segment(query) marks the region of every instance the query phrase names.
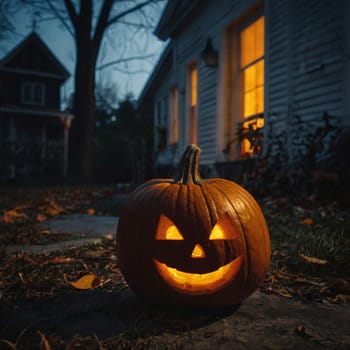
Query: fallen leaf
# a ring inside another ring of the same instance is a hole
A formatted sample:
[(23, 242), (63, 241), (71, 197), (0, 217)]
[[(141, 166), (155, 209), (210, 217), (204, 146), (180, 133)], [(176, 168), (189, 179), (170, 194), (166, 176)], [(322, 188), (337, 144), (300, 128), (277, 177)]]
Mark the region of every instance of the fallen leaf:
[(301, 221), (300, 220), (300, 224), (307, 225), (312, 225), (314, 223), (312, 218), (308, 218), (310, 217), (306, 218)]
[(9, 216), (7, 212), (5, 212), (1, 219), (3, 223), (4, 222), (6, 224), (13, 223), (13, 219), (10, 215)]
[(52, 350), (52, 348), (49, 343), (47, 339), (44, 334), (39, 331), (38, 330), (38, 334), (40, 335), (42, 345), (43, 345), (45, 350)]
[(299, 257), (303, 260), (309, 263), (320, 265), (324, 265), (328, 263), (328, 261), (323, 259), (321, 259), (314, 257), (310, 257), (305, 255), (301, 253), (300, 252)]
[(346, 294), (339, 294), (335, 296), (334, 302), (336, 302), (349, 303), (350, 301), (350, 295)]
[(77, 289), (93, 289), (95, 288), (101, 283), (100, 278), (93, 274), (89, 274), (85, 275), (76, 281), (74, 282), (69, 282), (70, 285)]
[(88, 214), (90, 215), (94, 215), (96, 213), (95, 209), (91, 208), (90, 207), (87, 211)]
[(49, 206), (46, 209), (47, 214), (51, 215), (52, 216), (56, 216), (65, 210), (57, 204), (54, 200), (52, 200), (49, 202)]
[(2, 221), (7, 224), (8, 223), (12, 223), (15, 221), (12, 219), (16, 218), (23, 217), (28, 217), (25, 214), (21, 213), (20, 213), (16, 210), (9, 210), (5, 212), (2, 217)]
[(11, 210), (7, 211), (7, 214), (10, 216), (15, 218), (16, 217), (23, 217), (26, 215), (21, 213), (20, 212), (19, 214), (17, 210)]
[(41, 222), (45, 221), (47, 220), (47, 216), (43, 214), (38, 214), (36, 217), (36, 221)]
[(54, 208), (50, 207), (48, 208), (47, 208), (46, 212), (51, 216), (56, 216), (62, 212), (64, 210), (61, 208)]

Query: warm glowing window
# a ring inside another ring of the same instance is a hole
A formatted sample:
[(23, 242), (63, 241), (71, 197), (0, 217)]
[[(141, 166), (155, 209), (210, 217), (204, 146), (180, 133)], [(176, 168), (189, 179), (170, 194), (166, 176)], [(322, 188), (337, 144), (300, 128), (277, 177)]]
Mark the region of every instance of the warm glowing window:
[(169, 103), (170, 109), (170, 136), (169, 134), (170, 140), (170, 144), (176, 144), (178, 141), (179, 132), (178, 107), (178, 89), (175, 87), (170, 90), (170, 94), (169, 99), (170, 99)]
[[(264, 123), (264, 119), (262, 118), (252, 120), (252, 116), (261, 115), (264, 111), (264, 17), (259, 17), (259, 18), (240, 32), (240, 67), (242, 86), (242, 109), (243, 127), (247, 129), (250, 127), (263, 127)], [(241, 150), (242, 154), (249, 154), (253, 152), (250, 146), (250, 142), (246, 139), (242, 140)], [(244, 120), (249, 118), (246, 123)]]
[(197, 69), (194, 65), (190, 68), (191, 76), (191, 106), (196, 106), (197, 104), (197, 96), (198, 78), (198, 73)]
[(192, 64), (189, 68), (189, 94), (188, 98), (189, 102), (188, 121), (188, 131), (189, 143), (197, 144), (197, 111), (198, 89), (198, 70), (196, 64)]

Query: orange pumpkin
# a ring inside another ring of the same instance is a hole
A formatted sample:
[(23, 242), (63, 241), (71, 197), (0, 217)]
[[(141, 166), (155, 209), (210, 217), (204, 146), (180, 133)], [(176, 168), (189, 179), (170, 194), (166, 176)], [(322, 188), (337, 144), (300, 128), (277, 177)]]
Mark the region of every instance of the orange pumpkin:
[(133, 192), (124, 206), (119, 221), (117, 235), (117, 249), (121, 271), (129, 285), (138, 295), (159, 301), (190, 305), (221, 306), (238, 304), (252, 293), (264, 280), (270, 262), (270, 242), (267, 226), (263, 215), (256, 201), (245, 189), (231, 181), (217, 178), (201, 179), (199, 169), (200, 148), (195, 145), (189, 145), (185, 152), (179, 166), (179, 176), (175, 179), (156, 179), (148, 181)]

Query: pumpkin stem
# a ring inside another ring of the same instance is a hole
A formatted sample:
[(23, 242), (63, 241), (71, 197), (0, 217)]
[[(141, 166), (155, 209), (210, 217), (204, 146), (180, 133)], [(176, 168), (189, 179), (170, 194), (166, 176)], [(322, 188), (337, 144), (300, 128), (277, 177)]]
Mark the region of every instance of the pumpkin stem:
[(178, 167), (178, 174), (175, 180), (176, 183), (181, 184), (193, 184), (200, 185), (202, 180), (199, 173), (199, 161), (201, 150), (197, 145), (191, 143), (186, 149), (182, 157)]

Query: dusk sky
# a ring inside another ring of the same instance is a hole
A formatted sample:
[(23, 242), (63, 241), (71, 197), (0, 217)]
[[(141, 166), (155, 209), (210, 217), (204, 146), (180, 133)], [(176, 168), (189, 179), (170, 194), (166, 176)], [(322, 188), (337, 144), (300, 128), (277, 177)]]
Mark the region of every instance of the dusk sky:
[[(131, 61), (100, 70), (96, 72), (97, 83), (116, 89), (118, 98), (123, 99), (125, 95), (131, 92), (136, 99), (138, 97), (144, 85), (160, 55), (165, 44), (150, 32), (149, 34), (137, 34), (117, 28), (112, 26), (106, 32), (105, 39), (100, 51), (100, 56), (97, 67), (120, 58), (120, 51), (126, 51), (124, 57), (132, 57), (139, 56), (142, 51), (147, 57), (146, 59)], [(70, 34), (63, 28), (58, 20), (49, 20), (51, 21), (36, 22), (35, 29), (36, 32), (71, 74), (71, 77), (63, 87), (61, 93), (63, 98), (71, 94), (73, 87), (73, 79), (75, 59), (75, 49), (73, 40)], [(11, 34), (5, 39), (0, 41), (0, 59), (2, 58), (30, 33), (33, 29), (33, 16), (26, 8), (17, 13), (16, 17), (12, 19), (12, 23), (15, 27), (15, 32)], [(129, 43), (128, 48), (123, 47), (125, 42)]]

